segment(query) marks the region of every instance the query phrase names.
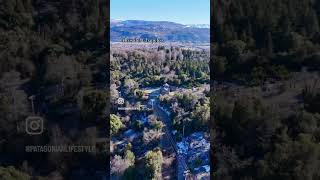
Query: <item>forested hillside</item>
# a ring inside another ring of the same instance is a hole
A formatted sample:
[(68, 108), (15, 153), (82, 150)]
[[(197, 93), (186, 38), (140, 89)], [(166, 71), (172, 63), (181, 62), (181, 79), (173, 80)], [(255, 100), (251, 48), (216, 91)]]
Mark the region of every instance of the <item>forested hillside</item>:
[(248, 1), (244, 0), (234, 1), (218, 1), (214, 5), (216, 9), (214, 16), (216, 26), (213, 38), (217, 45), (215, 57), (215, 72), (216, 76), (246, 82), (253, 84), (257, 84), (269, 78), (278, 79), (285, 79), (290, 71), (300, 71), (303, 66), (307, 66), (310, 69), (318, 70), (319, 64), (319, 44), (320, 40), (319, 25), (320, 5), (320, 1), (302, 0), (282, 0), (278, 1), (274, 0), (260, 1), (261, 0)]
[[(213, 67), (216, 83), (214, 96), (216, 105), (214, 113), (214, 137), (212, 152), (212, 157), (215, 179), (259, 179), (263, 180), (272, 179), (305, 179), (312, 180), (319, 179), (320, 157), (319, 135), (320, 129), (319, 89), (320, 37), (320, 1), (306, 0), (218, 0), (213, 3), (214, 39)], [(221, 88), (219, 84), (224, 84)]]
[[(26, 152), (25, 146), (32, 145), (50, 145), (54, 146), (81, 145), (96, 146), (96, 138), (101, 131), (106, 129), (107, 122), (105, 112), (107, 101), (107, 93), (103, 88), (108, 80), (106, 72), (107, 47), (105, 46), (107, 9), (107, 1), (101, 0), (1, 0), (0, 5), (0, 131), (1, 136), (0, 145), (0, 179), (48, 179), (92, 179), (97, 178), (97, 171), (105, 171), (108, 146), (106, 144), (98, 145), (96, 151), (91, 153), (46, 153)], [(43, 117), (44, 125), (44, 132), (40, 135), (29, 136), (25, 131), (25, 119), (31, 116)]]
[(110, 34), (110, 40), (116, 42), (120, 42), (124, 38), (128, 38), (132, 39), (137, 38), (153, 40), (158, 38), (166, 42), (181, 42), (204, 43), (209, 43), (209, 39), (210, 29), (208, 28), (204, 28), (192, 27), (185, 25), (172, 22), (162, 21), (154, 21), (132, 20), (128, 20), (124, 21), (111, 21), (110, 28), (111, 33)]

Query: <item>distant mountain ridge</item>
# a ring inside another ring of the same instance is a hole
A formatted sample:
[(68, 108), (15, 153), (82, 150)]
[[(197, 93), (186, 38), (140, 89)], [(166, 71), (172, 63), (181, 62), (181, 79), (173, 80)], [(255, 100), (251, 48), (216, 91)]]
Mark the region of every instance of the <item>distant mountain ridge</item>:
[(111, 41), (115, 42), (119, 42), (125, 38), (129, 38), (156, 39), (156, 38), (171, 42), (182, 42), (203, 43), (210, 43), (210, 29), (209, 25), (200, 24), (198, 25), (186, 25), (173, 22), (165, 21), (154, 21), (132, 20), (113, 20), (113, 18), (110, 22), (111, 34), (110, 32)]

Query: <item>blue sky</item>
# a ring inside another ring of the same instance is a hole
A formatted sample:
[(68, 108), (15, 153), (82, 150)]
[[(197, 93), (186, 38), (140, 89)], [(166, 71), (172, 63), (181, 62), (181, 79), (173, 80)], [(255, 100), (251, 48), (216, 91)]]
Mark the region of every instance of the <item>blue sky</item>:
[(185, 24), (210, 24), (210, 0), (111, 0), (110, 4), (111, 6), (110, 11), (111, 19), (128, 20), (139, 20), (162, 21), (170, 21)]

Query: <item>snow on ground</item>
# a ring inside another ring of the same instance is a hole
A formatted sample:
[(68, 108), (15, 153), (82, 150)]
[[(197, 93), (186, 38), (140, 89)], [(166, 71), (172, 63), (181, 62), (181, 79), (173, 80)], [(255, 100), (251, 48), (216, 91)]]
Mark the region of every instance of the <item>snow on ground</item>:
[(196, 132), (185, 138), (180, 142), (177, 143), (177, 145), (178, 153), (182, 155), (186, 158), (188, 165), (191, 170), (195, 175), (200, 175), (201, 173), (201, 176), (205, 175), (205, 176), (209, 175), (210, 169), (210, 167), (209, 162), (210, 164), (209, 156), (210, 146), (210, 142), (204, 138), (204, 134), (201, 132)]

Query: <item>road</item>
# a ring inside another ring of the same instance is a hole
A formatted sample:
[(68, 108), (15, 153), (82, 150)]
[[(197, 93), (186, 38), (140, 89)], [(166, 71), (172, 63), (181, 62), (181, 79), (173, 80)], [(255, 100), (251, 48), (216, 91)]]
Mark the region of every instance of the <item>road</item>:
[(175, 139), (173, 137), (171, 127), (171, 122), (170, 118), (160, 107), (158, 101), (155, 101), (154, 106), (154, 111), (158, 118), (160, 118), (163, 122), (165, 126), (164, 127), (165, 135), (167, 140), (168, 140), (176, 155), (177, 163), (178, 167), (177, 168), (177, 178), (178, 180), (193, 179), (191, 178), (185, 178), (184, 175), (185, 172), (189, 171), (188, 168), (186, 161), (183, 155), (179, 155), (177, 151), (177, 148)]

